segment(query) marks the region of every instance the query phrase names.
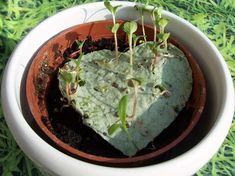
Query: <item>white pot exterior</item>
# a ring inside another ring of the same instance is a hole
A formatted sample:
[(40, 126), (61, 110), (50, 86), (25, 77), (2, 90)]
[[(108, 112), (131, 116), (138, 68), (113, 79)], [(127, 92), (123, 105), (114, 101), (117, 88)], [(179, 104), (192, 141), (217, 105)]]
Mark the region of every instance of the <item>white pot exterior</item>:
[[(133, 168), (115, 168), (96, 165), (92, 164), (76, 159), (65, 154), (52, 147), (36, 134), (26, 121), (22, 113), (20, 99), (21, 84), (23, 75), (27, 65), (38, 48), (46, 41), (61, 31), (72, 26), (82, 23), (112, 18), (110, 14), (104, 7), (101, 1), (96, 3), (86, 4), (65, 10), (47, 19), (41, 23), (28, 34), (19, 44), (13, 53), (6, 67), (2, 84), (2, 105), (7, 123), (17, 142), (24, 152), (37, 164), (52, 175), (73, 176), (132, 176), (154, 176), (159, 175), (170, 176), (174, 175), (185, 176), (191, 175), (201, 168), (218, 150), (226, 136), (230, 127), (234, 111), (234, 92), (233, 85), (229, 71), (223, 58), (217, 49), (207, 37), (195, 27), (188, 22), (177, 16), (164, 10), (163, 15), (168, 18), (170, 22), (167, 28), (176, 38), (190, 49), (205, 74), (208, 93), (207, 108), (204, 116), (208, 116), (207, 132), (201, 141), (196, 145), (186, 152), (175, 158), (162, 163), (149, 166)], [(124, 5), (117, 14), (117, 18), (129, 20), (136, 19), (138, 14), (132, 7), (136, 4), (129, 2), (117, 1), (112, 3)], [(150, 23), (150, 19), (145, 20)]]

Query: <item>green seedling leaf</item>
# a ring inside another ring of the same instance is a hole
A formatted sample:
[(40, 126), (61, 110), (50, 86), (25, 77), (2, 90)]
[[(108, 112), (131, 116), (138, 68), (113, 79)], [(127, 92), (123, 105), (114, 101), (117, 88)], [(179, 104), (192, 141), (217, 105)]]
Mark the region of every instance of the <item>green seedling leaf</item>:
[(164, 27), (168, 24), (169, 20), (165, 18), (161, 18), (160, 20), (157, 20), (157, 24), (158, 22), (159, 27), (166, 28)]
[(149, 3), (149, 1), (147, 1), (145, 5), (140, 4), (142, 5), (136, 5), (135, 7), (140, 13), (141, 21), (142, 31), (145, 43), (147, 41), (145, 33), (144, 20), (144, 14), (145, 12), (149, 12), (149, 9), (148, 11), (147, 7)]
[(145, 4), (143, 5), (144, 4), (135, 5), (134, 8), (139, 11), (141, 12), (139, 13), (143, 13), (142, 14), (147, 11), (148, 11), (147, 7), (149, 4), (149, 0), (147, 0)]
[(113, 6), (111, 4), (109, 0), (105, 0), (104, 2), (104, 6), (111, 12), (113, 21), (113, 27), (108, 30), (111, 30), (114, 35), (115, 47), (115, 57), (117, 61), (118, 57), (118, 48), (117, 35), (116, 33), (119, 27), (119, 24), (116, 24), (115, 14), (116, 14), (118, 8), (122, 6), (121, 5)]
[(170, 37), (170, 33), (161, 33), (157, 35), (158, 39), (161, 41), (165, 41)]
[(59, 73), (60, 73), (62, 79), (66, 82), (70, 83), (72, 80), (72, 75), (68, 72), (65, 71), (61, 69), (59, 69)]
[[(161, 18), (161, 14), (163, 9), (162, 7), (156, 8), (156, 6), (153, 10), (153, 12), (155, 16), (156, 20), (158, 18)], [(156, 9), (157, 9), (157, 10), (156, 11)]]
[(104, 2), (104, 6), (113, 14), (115, 14), (116, 13), (118, 8), (122, 6), (123, 5), (113, 6), (112, 6), (109, 0), (105, 0)]
[(142, 36), (137, 36), (134, 34), (132, 35), (133, 41), (133, 47), (135, 48), (137, 44), (137, 41), (142, 37), (144, 36), (140, 35)]
[(104, 5), (112, 14), (113, 10), (113, 6), (111, 4), (109, 0), (105, 0), (104, 3)]
[(159, 53), (160, 53), (161, 47), (160, 49), (160, 45), (155, 44), (157, 43), (151, 43), (153, 44), (149, 45), (151, 50), (152, 50), (155, 55)]
[(170, 37), (170, 33), (164, 33), (163, 37), (162, 35), (162, 40), (165, 41)]
[(132, 35), (135, 31), (136, 32), (138, 26), (136, 22), (134, 21), (130, 21), (132, 22), (126, 22), (123, 27), (124, 33), (125, 31), (128, 35)]
[(120, 26), (120, 25), (121, 24), (117, 23), (112, 27), (111, 31), (112, 33), (116, 33)]
[(114, 123), (114, 124), (110, 126), (108, 130), (108, 134), (111, 136), (113, 133), (117, 131), (117, 129), (121, 127), (120, 124)]
[(122, 6), (123, 5), (116, 5), (118, 6), (114, 6), (113, 11), (115, 15), (116, 13), (118, 8)]
[(133, 7), (141, 13), (141, 16), (146, 10), (147, 12), (146, 6), (144, 5), (136, 5)]
[(133, 48), (132, 50), (133, 45), (132, 47), (133, 34), (137, 29), (138, 26), (136, 22), (134, 21), (130, 21), (132, 22), (126, 22), (123, 27), (124, 32), (126, 32), (128, 36), (129, 45), (130, 55), (130, 66), (131, 64), (130, 73), (132, 76), (133, 72)]
[(118, 115), (122, 124), (123, 128), (125, 126), (126, 128), (126, 112), (129, 99), (128, 95), (124, 95), (121, 99), (118, 106)]

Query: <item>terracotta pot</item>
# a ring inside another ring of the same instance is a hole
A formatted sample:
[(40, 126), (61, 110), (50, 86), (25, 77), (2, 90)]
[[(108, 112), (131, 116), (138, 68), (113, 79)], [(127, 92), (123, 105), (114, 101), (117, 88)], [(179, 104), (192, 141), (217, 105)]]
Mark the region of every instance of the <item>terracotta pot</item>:
[[(158, 149), (149, 153), (128, 158), (110, 158), (88, 154), (82, 151), (79, 151), (58, 139), (51, 131), (53, 131), (50, 121), (46, 104), (46, 97), (53, 77), (57, 72), (58, 68), (64, 61), (63, 52), (73, 44), (76, 39), (84, 40), (87, 36), (91, 36), (94, 40), (102, 38), (112, 38), (112, 33), (105, 27), (113, 22), (109, 20), (105, 20), (78, 25), (68, 29), (58, 34), (54, 37), (46, 42), (37, 52), (29, 68), (26, 83), (26, 93), (29, 107), (36, 122), (42, 131), (57, 145), (64, 151), (76, 157), (93, 163), (116, 166), (136, 166), (145, 165), (176, 146), (178, 144), (190, 133), (197, 123), (200, 117), (204, 107), (206, 96), (206, 91), (204, 77), (198, 65), (188, 50), (174, 39), (171, 38), (170, 41), (184, 52), (187, 57), (193, 72), (193, 88), (191, 96), (185, 108), (186, 110), (191, 112), (190, 116), (186, 116), (185, 113), (181, 113), (179, 118), (182, 120), (190, 120), (188, 124), (176, 138), (168, 140), (166, 139), (165, 145)], [(146, 26), (146, 32), (147, 36), (151, 36), (153, 30), (150, 26)], [(118, 36), (125, 37), (125, 35), (122, 31), (118, 31)], [(45, 125), (44, 121), (48, 121), (47, 125)], [(141, 34), (140, 28), (137, 33)], [(119, 23), (123, 23), (123, 21), (119, 21)]]

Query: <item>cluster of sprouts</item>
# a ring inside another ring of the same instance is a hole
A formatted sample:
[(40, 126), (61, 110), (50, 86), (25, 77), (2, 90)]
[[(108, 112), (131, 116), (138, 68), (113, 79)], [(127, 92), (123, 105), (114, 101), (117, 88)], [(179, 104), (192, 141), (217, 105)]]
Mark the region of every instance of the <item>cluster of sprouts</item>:
[[(128, 131), (127, 125), (127, 118), (132, 119), (132, 120), (136, 118), (137, 105), (138, 93), (139, 89), (143, 83), (143, 78), (136, 77), (134, 70), (135, 55), (134, 51), (137, 44), (140, 39), (144, 42), (148, 42), (148, 36), (146, 36), (145, 30), (144, 19), (145, 15), (150, 15), (153, 25), (153, 41), (149, 42), (149, 45), (154, 54), (154, 58), (152, 59), (152, 63), (150, 69), (153, 69), (159, 59), (162, 52), (167, 52), (167, 41), (170, 35), (170, 34), (165, 32), (165, 28), (168, 22), (169, 21), (161, 16), (162, 8), (157, 8), (155, 7), (149, 11), (148, 2), (144, 5), (136, 5), (135, 8), (139, 11), (140, 15), (142, 35), (138, 36), (135, 34), (138, 28), (139, 24), (135, 20), (126, 22), (123, 25), (122, 30), (126, 33), (128, 41), (129, 47), (129, 72), (126, 77), (126, 82), (127, 86), (133, 90), (133, 96), (131, 97), (133, 101), (132, 110), (131, 115), (127, 116), (127, 109), (129, 101), (129, 95), (124, 95), (120, 100), (118, 106), (118, 120), (113, 124), (109, 127), (108, 132), (110, 136), (120, 127), (127, 135), (130, 141), (133, 141)], [(75, 75), (68, 73), (62, 69), (59, 70), (62, 79), (66, 82), (65, 89), (65, 93), (68, 104), (63, 106), (68, 106), (72, 104), (71, 95), (75, 94), (78, 86), (82, 86), (85, 84), (85, 80), (81, 80), (79, 75), (82, 71), (80, 67), (81, 58), (83, 57), (83, 51), (82, 49), (85, 41), (76, 41), (79, 48), (80, 54), (78, 59), (72, 60), (74, 65), (72, 71)], [(113, 25), (107, 26), (109, 30), (113, 33), (115, 46), (115, 60), (118, 61), (120, 53), (118, 51), (117, 31), (119, 30), (121, 25), (116, 22), (116, 14), (121, 5), (112, 6), (109, 0), (104, 0), (104, 6), (111, 12), (112, 16)]]
[[(151, 11), (148, 7), (148, 2), (144, 5), (136, 5), (135, 8), (139, 11), (141, 24), (142, 34), (141, 36), (136, 36), (135, 33), (138, 28), (138, 24), (135, 20), (131, 21), (125, 22), (122, 30), (127, 34), (129, 47), (129, 67), (130, 65), (129, 75), (127, 81), (128, 86), (133, 88), (133, 105), (132, 114), (128, 118), (134, 119), (136, 115), (137, 103), (138, 94), (138, 90), (141, 85), (143, 81), (142, 78), (136, 78), (133, 71), (133, 67), (135, 59), (133, 51), (139, 39), (142, 38), (144, 42), (147, 42), (147, 37), (145, 31), (144, 19), (145, 15), (150, 15), (153, 25), (154, 32), (153, 36), (153, 40), (151, 43), (151, 48), (155, 56), (152, 62), (152, 69), (159, 59), (161, 51), (167, 52), (167, 41), (170, 35), (170, 34), (165, 32), (165, 28), (169, 21), (161, 16), (162, 8), (154, 7)], [(120, 127), (129, 137), (131, 139), (127, 129), (127, 124), (126, 119), (127, 117), (126, 112), (128, 104), (129, 99), (128, 95), (124, 95), (119, 101), (118, 110), (118, 114), (119, 120), (115, 123), (108, 129), (109, 135), (112, 135)], [(115, 46), (115, 57), (118, 61), (119, 55), (118, 51), (117, 32), (120, 27), (120, 23), (116, 23), (116, 17), (115, 17), (119, 7), (122, 5), (112, 6), (109, 0), (105, 0), (104, 3), (105, 7), (110, 11), (112, 15), (113, 25), (109, 27), (114, 36)]]

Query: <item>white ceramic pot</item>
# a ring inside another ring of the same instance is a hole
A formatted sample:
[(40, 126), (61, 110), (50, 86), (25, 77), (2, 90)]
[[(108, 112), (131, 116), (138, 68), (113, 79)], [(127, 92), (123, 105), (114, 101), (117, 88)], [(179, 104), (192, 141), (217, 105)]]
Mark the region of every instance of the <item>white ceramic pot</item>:
[[(101, 1), (96, 3), (86, 4), (65, 10), (45, 20), (32, 30), (19, 44), (13, 53), (6, 67), (2, 83), (2, 105), (7, 123), (17, 142), (23, 151), (40, 167), (52, 175), (81, 176), (122, 176), (126, 175), (131, 176), (181, 175), (191, 175), (200, 169), (217, 151), (225, 138), (231, 124), (234, 110), (234, 89), (229, 71), (223, 58), (219, 52), (209, 39), (193, 25), (179, 17), (171, 13), (164, 11), (162, 14), (170, 20), (167, 30), (171, 32), (172, 35), (190, 49), (199, 64), (206, 78), (207, 90), (207, 100), (206, 107), (199, 125), (194, 131), (191, 138), (182, 147), (187, 149), (178, 156), (173, 159), (157, 164), (143, 167), (129, 168), (120, 168), (106, 167), (92, 164), (76, 159), (61, 152), (50, 145), (41, 138), (32, 128), (32, 121), (26, 114), (22, 112), (22, 106), (25, 98), (23, 91), (23, 79), (27, 69), (27, 65), (31, 62), (31, 58), (42, 44), (56, 34), (65, 29), (78, 24), (99, 20), (110, 19), (111, 15), (104, 7)], [(137, 18), (138, 14), (133, 8), (135, 4), (130, 2), (116, 1), (115, 4), (122, 4), (123, 6), (117, 14), (117, 18), (127, 20), (132, 20)], [(146, 18), (146, 22), (150, 24), (150, 19)]]

